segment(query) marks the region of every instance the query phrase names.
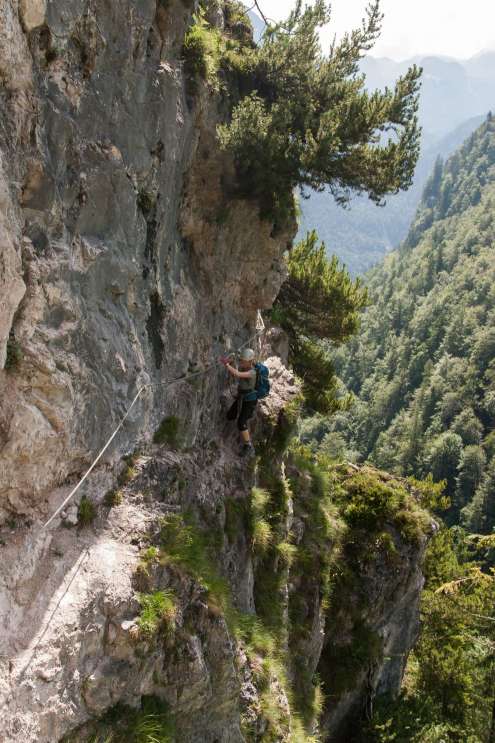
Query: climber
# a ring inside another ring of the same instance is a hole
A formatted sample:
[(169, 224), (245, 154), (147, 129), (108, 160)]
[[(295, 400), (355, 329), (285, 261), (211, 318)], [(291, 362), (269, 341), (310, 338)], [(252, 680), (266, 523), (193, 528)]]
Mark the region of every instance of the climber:
[(258, 399), (265, 397), (270, 392), (270, 385), (268, 379), (269, 371), (263, 364), (255, 364), (255, 352), (251, 349), (247, 348), (241, 351), (238, 369), (231, 365), (229, 357), (222, 357), (220, 360), (230, 374), (239, 380), (236, 399), (228, 411), (227, 418), (232, 421), (237, 419), (237, 426), (240, 432), (242, 445), (240, 452), (241, 456), (253, 456), (255, 452), (248, 426), (248, 422), (252, 417), (255, 411)]

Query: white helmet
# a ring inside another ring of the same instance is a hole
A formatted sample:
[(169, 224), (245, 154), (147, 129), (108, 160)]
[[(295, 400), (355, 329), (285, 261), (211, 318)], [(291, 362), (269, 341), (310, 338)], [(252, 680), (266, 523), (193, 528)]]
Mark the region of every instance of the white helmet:
[(240, 358), (243, 361), (250, 361), (254, 360), (255, 356), (255, 354), (254, 350), (249, 348), (246, 348), (241, 351)]

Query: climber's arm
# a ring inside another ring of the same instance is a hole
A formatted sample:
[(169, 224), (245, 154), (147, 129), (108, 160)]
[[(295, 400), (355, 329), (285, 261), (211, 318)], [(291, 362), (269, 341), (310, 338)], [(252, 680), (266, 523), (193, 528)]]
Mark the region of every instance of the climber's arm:
[(235, 377), (241, 379), (250, 379), (253, 373), (252, 370), (248, 371), (242, 372), (233, 367), (229, 364), (226, 364), (225, 367), (229, 372), (231, 374)]

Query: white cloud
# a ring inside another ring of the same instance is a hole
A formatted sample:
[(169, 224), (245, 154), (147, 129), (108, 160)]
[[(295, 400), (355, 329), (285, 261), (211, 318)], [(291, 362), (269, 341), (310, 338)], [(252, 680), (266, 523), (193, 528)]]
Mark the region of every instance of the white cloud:
[[(495, 48), (495, 2), (491, 0), (471, 0), (468, 4), (463, 0), (382, 0), (382, 9), (385, 15), (382, 36), (371, 54), (378, 56), (389, 56), (396, 59), (403, 59), (418, 54), (433, 54), (467, 58), (486, 48)], [(332, 0), (333, 20), (329, 28), (321, 34), (324, 45), (329, 44), (335, 34), (339, 37), (347, 30), (359, 25), (367, 4), (367, 0)], [(266, 15), (276, 20), (284, 19), (295, 4), (295, 0), (259, 0), (260, 6)], [(253, 4), (246, 0), (247, 5)]]

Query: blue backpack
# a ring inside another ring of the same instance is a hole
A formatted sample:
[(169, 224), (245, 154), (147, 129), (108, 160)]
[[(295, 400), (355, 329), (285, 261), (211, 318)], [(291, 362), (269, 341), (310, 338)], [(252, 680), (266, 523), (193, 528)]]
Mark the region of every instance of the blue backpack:
[(256, 381), (255, 390), (258, 400), (262, 399), (268, 396), (271, 388), (269, 378), (269, 369), (264, 365), (260, 363), (255, 363), (256, 377)]

